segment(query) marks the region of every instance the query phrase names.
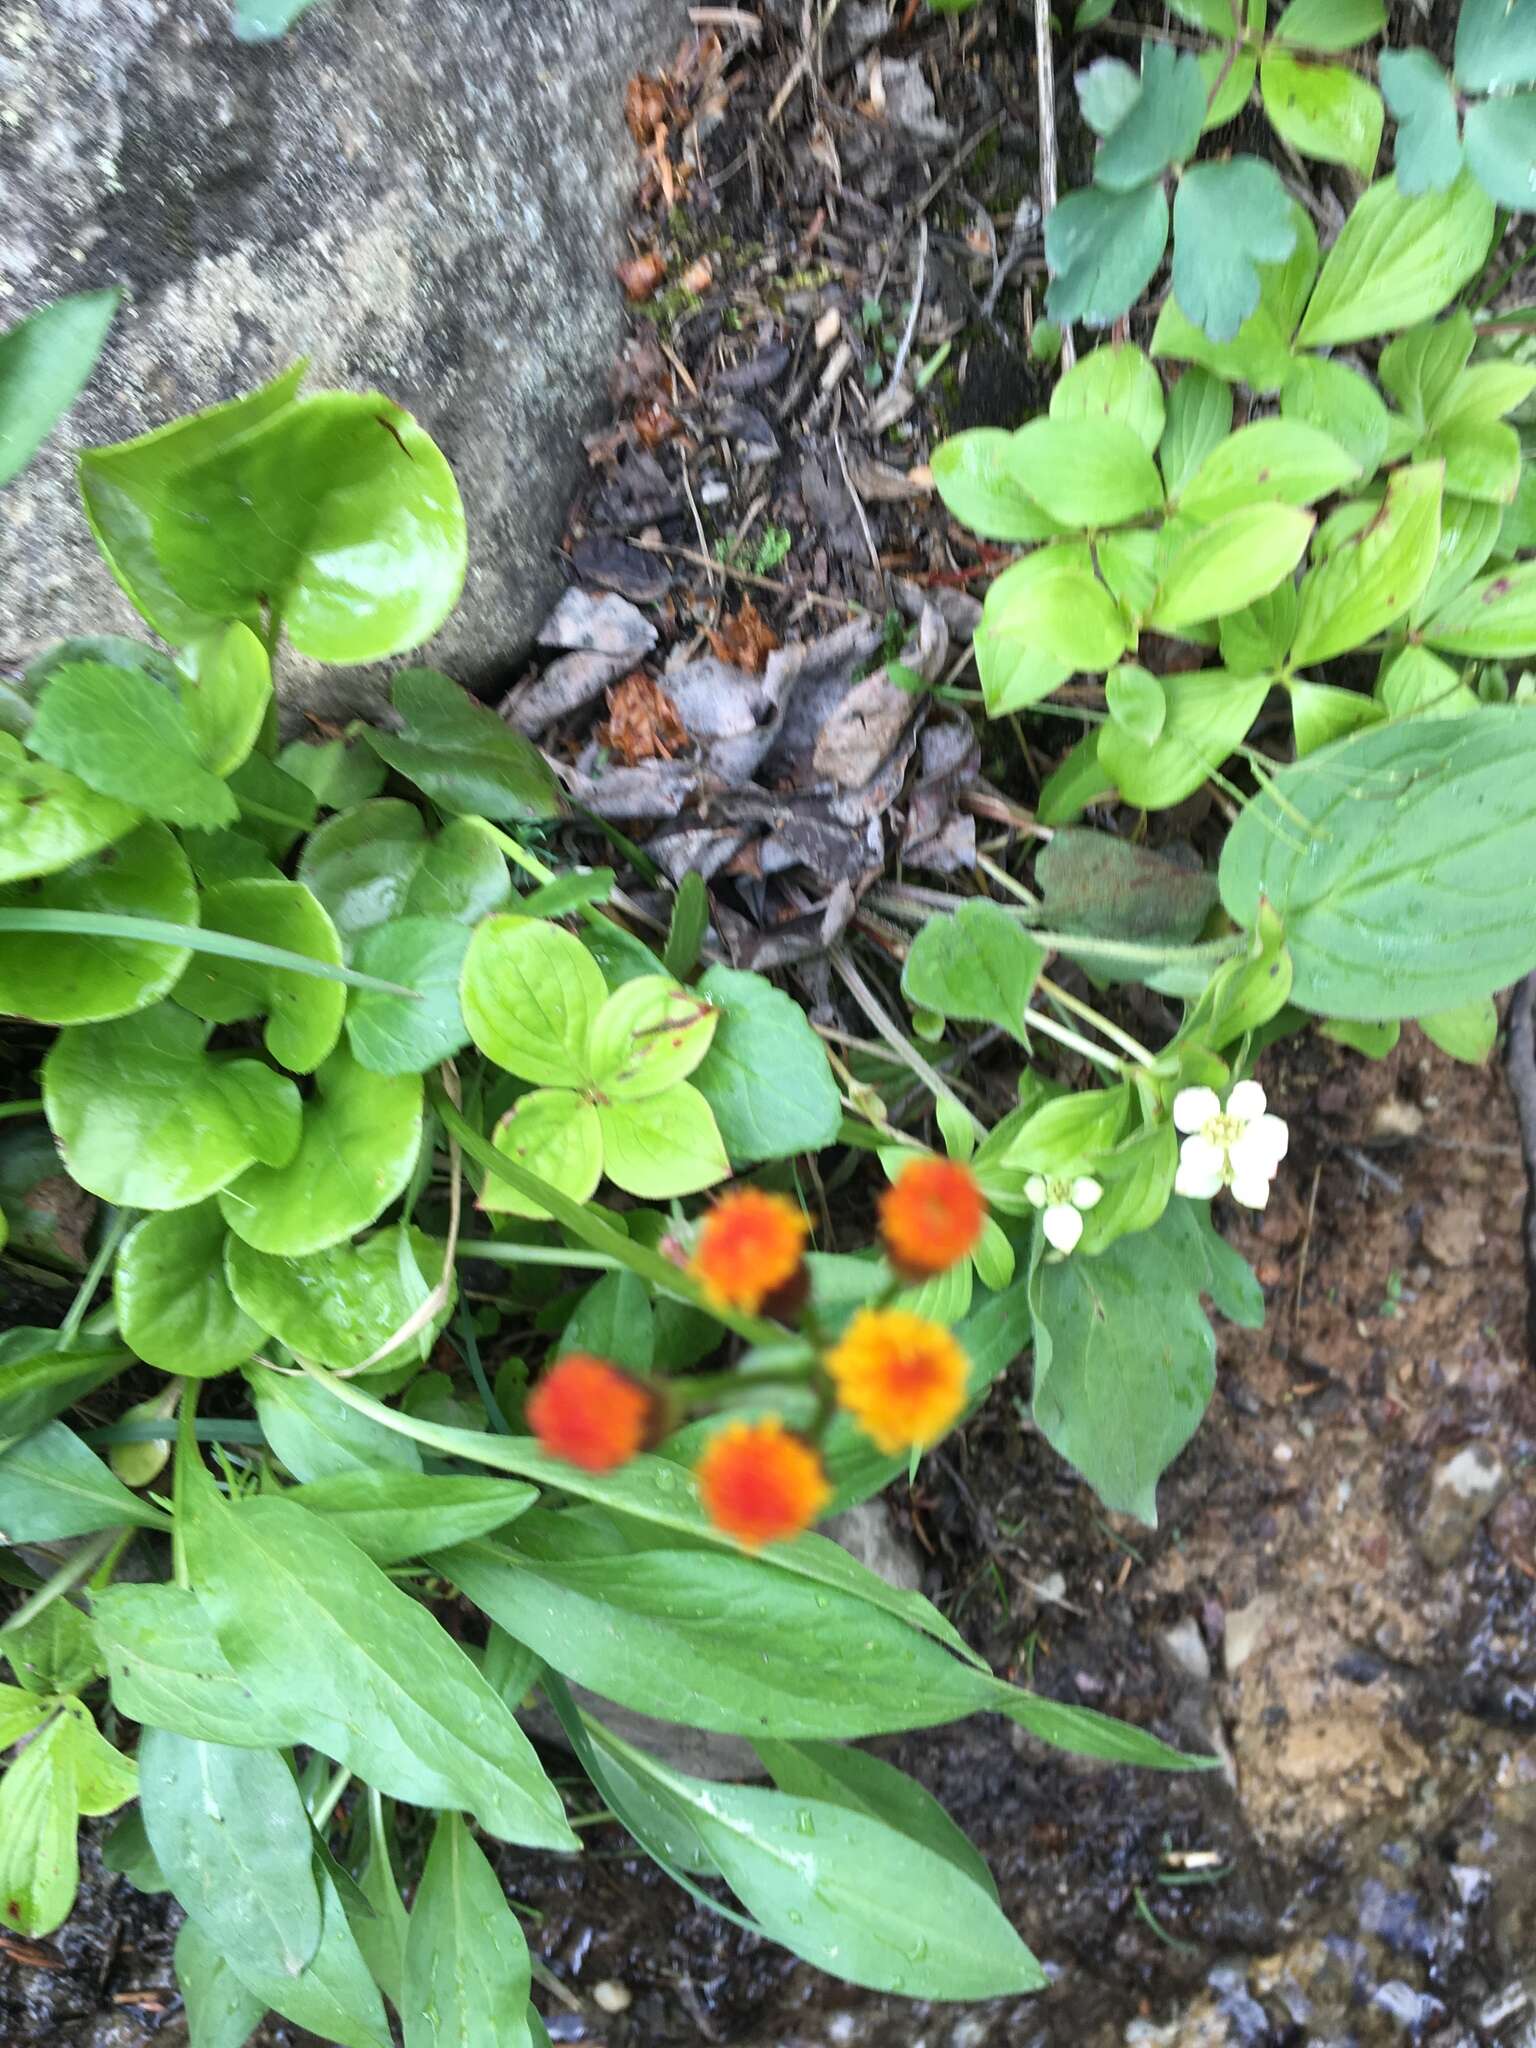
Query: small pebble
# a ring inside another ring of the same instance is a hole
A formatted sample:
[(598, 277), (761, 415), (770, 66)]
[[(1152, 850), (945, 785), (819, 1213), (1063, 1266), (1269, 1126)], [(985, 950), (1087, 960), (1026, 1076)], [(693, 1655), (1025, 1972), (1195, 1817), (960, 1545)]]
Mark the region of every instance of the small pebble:
[(1293, 1448), (1288, 1442), (1279, 1442), (1273, 1447), (1272, 1456), (1274, 1462), (1281, 1465), (1286, 1465), (1293, 1461), (1295, 1453)]
[(593, 2002), (604, 2012), (610, 2015), (617, 2015), (628, 2009), (632, 2002), (632, 1994), (627, 1986), (614, 1980), (604, 1980), (595, 1985), (592, 1992)]

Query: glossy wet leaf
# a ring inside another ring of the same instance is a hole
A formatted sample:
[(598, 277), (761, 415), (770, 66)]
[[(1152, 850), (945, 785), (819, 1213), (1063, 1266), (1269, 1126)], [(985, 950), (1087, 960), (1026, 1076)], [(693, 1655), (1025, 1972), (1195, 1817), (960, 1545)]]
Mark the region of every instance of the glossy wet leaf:
[(429, 669), (410, 669), (396, 678), (391, 700), (404, 725), (403, 733), (387, 733), (371, 727), (363, 735), (376, 753), (444, 811), (454, 815), (479, 815), (497, 822), (535, 821), (559, 815), (563, 808), (556, 779), (534, 744), (444, 675)]
[(1412, 607), (1429, 581), (1439, 545), (1442, 480), (1439, 466), (1430, 462), (1393, 472), (1381, 510), (1361, 532), (1303, 577), (1292, 659), (1298, 667), (1328, 660), (1375, 637)]
[(231, 1231), (258, 1250), (298, 1257), (337, 1244), (373, 1222), (403, 1191), (419, 1150), (422, 1122), (422, 1086), (419, 1076), (380, 1076), (360, 1067), (345, 1048), (338, 1047), (317, 1071), (314, 1093), (305, 1105), (299, 1146), (290, 1162), (278, 1167), (255, 1165), (220, 1193), (220, 1206)]
[(1238, 157), (1226, 162), (1206, 162), (1190, 166), (1179, 181), (1173, 208), (1173, 291), (1179, 307), (1198, 328), (1218, 344), (1232, 342), (1260, 304), (1261, 265), (1282, 262), (1294, 249), (1296, 238), (1289, 199), (1275, 169), (1255, 157)]
[(404, 1957), (402, 2012), (406, 2048), (529, 2048), (532, 2039), (525, 2019), (532, 1973), (526, 1942), (498, 1878), (456, 1812), (440, 1814), (411, 1912)]
[[(298, 876), (324, 907), (350, 950), (362, 933), (404, 914), (412, 882), (426, 854), (429, 837), (419, 808), (400, 799), (382, 798), (361, 802), (322, 823), (308, 839), (299, 860)], [(505, 862), (494, 859), (505, 877)], [(489, 848), (482, 834), (475, 839)]]
[(354, 957), (360, 969), (418, 992), (420, 1001), (369, 990), (355, 991), (346, 1013), (346, 1029), (353, 1055), (361, 1066), (383, 1074), (422, 1073), (461, 1050), (470, 1037), (460, 1007), (459, 984), (471, 933), (465, 925), (440, 918), (402, 917), (362, 933)]
[(1312, 513), (1281, 503), (1245, 505), (1180, 534), (1163, 566), (1155, 600), (1146, 615), (1148, 624), (1163, 632), (1179, 632), (1225, 612), (1240, 610), (1273, 590), (1298, 565), (1316, 524)]
[(1423, 628), (1424, 642), (1447, 653), (1502, 659), (1536, 652), (1536, 563), (1517, 563), (1472, 584), (1443, 607)]
[(138, 809), (97, 794), (72, 774), (30, 756), (8, 732), (0, 731), (0, 884), (62, 870), (129, 833), (140, 818)]
[(1502, 91), (1515, 86), (1536, 84), (1536, 19), (1528, 0), (1463, 0), (1458, 17), (1454, 56), (1456, 80), (1464, 89), (1481, 92)]
[(0, 488), (19, 474), (83, 389), (93, 370), (121, 298), (120, 290), (113, 288), (59, 298), (0, 334)]
[(283, 747), (276, 759), (281, 770), (310, 789), (321, 807), (338, 813), (378, 795), (386, 780), (387, 770), (380, 758), (361, 740), (336, 739), (321, 741), (296, 740)]
[(163, 1727), (200, 1740), (258, 1749), (287, 1746), (302, 1738), (299, 1723), (281, 1708), (258, 1704), (227, 1663), (213, 1637), (209, 1622), (193, 1592), (168, 1584), (149, 1585), (119, 1584), (101, 1590), (93, 1599), (93, 1617), (107, 1667), (113, 1703), (119, 1714), (146, 1727)]
[(1147, 41), (1143, 46), (1139, 91), (1119, 115), (1100, 144), (1094, 163), (1094, 183), (1105, 191), (1127, 194), (1195, 154), (1207, 107), (1205, 83), (1194, 57), (1165, 43)]
[[(584, 1203), (593, 1196), (603, 1173), (603, 1137), (595, 1105), (572, 1089), (534, 1089), (519, 1097), (493, 1130), (492, 1139), (497, 1150), (574, 1201)], [(549, 1212), (531, 1198), (487, 1175), (480, 1194), (480, 1206), (489, 1212), (543, 1219)]]
[(466, 1808), (493, 1834), (533, 1846), (568, 1849), (576, 1846), (556, 1794), (509, 1710), (442, 1626), (324, 1520), (283, 1499), (263, 1499), (230, 1507), (206, 1480), (187, 1490), (186, 1548), (192, 1578), (225, 1656), (259, 1702), (275, 1698), (304, 1725), (306, 1741), (387, 1794), (425, 1805)]
[(1426, 50), (1384, 50), (1378, 61), (1383, 97), (1398, 123), (1394, 147), (1395, 176), (1400, 192), (1409, 197), (1449, 187), (1463, 168), (1455, 93), (1450, 78)]
[(420, 1473), (420, 1451), (411, 1439), (334, 1401), (309, 1377), (278, 1373), (254, 1364), (246, 1369), (262, 1431), (274, 1456), (302, 1483), (361, 1470)]
[(271, 1326), (251, 1320), (235, 1302), (225, 1281), (223, 1259), (227, 1230), (216, 1204), (211, 1201), (145, 1218), (125, 1238), (114, 1269), (114, 1302), (123, 1339), (139, 1357), (167, 1372), (195, 1378), (210, 1377), (234, 1368), (259, 1346)]
[(1361, 465), (1322, 428), (1282, 418), (1257, 421), (1230, 435), (1208, 455), (1179, 494), (1179, 510), (1205, 522), (1255, 503), (1271, 500), (1294, 506), (1308, 506), (1359, 478)]
[(1163, 681), (1169, 711), (1160, 738), (1149, 748), (1110, 723), (1099, 729), (1098, 759), (1101, 770), (1125, 801), (1148, 809), (1163, 809), (1183, 800), (1219, 769), (1244, 738), (1257, 717), (1271, 686), (1269, 677), (1239, 678), (1218, 669), (1168, 676)]
[(1150, 455), (1156, 451), (1165, 427), (1166, 411), (1161, 379), (1143, 352), (1129, 343), (1107, 344), (1087, 354), (1061, 376), (1051, 394), (1049, 410), (1052, 419), (1114, 419), (1130, 429)]
[[(293, 1073), (311, 1073), (337, 1044), (348, 994), (343, 985), (297, 971), (200, 955), (192, 961), (175, 989), (176, 1001), (207, 1022), (228, 1024), (264, 1016), (264, 1043), (272, 1057)], [(299, 881), (234, 880), (206, 890), (202, 902), (202, 920), (207, 927), (339, 966), (342, 947), (334, 926), (316, 897)]]
[[(22, 933), (0, 933), (0, 1010), (40, 1023), (63, 1024), (102, 1021), (150, 1006), (171, 990), (191, 958), (187, 949), (167, 944), (61, 933), (41, 937)], [(149, 917), (185, 925), (199, 922), (198, 900), (190, 866), (176, 839), (162, 824), (146, 822), (119, 841), (57, 873), (0, 888), (0, 909), (31, 909)]]
[(194, 731), (177, 700), (143, 672), (84, 661), (58, 669), (50, 678), (37, 701), (28, 744), (40, 757), (71, 773), (99, 794), (130, 805), (176, 825), (212, 829), (234, 823), (237, 805), (222, 779), (203, 765)]
[(129, 1492), (64, 1423), (53, 1420), (0, 1455), (0, 1544), (52, 1543), (107, 1528), (141, 1526), (159, 1529), (167, 1526), (161, 1512)]
[(824, 1048), (799, 1004), (759, 975), (716, 964), (697, 983), (699, 993), (716, 1008), (717, 1022), (713, 1041), (691, 1080), (709, 1105), (732, 1164), (737, 1167), (817, 1149), (834, 1141), (841, 1119), (841, 1103)]
[(232, 1970), (216, 1942), (201, 1932), (196, 1923), (185, 1919), (177, 1933), (174, 1949), (176, 1980), (185, 2006), (189, 2048), (243, 2048), (268, 2009), (265, 1999), (249, 1990)]
[(1045, 961), (1044, 951), (1008, 912), (997, 905), (978, 900), (949, 915), (932, 918), (916, 935), (903, 970), (902, 989), (909, 1003), (961, 1021), (996, 1024), (1016, 1039), (1023, 1033), (1023, 1013)]
[(156, 1860), (180, 1903), (235, 1969), (295, 1977), (314, 1956), (322, 1934), (321, 1902), (314, 1875), (314, 1848), (309, 1820), (290, 1766), (277, 1752), (201, 1742), (160, 1729), (147, 1728), (139, 1739), (140, 1793), (145, 1826)]
[(1011, 463), (1014, 433), (997, 428), (975, 428), (947, 438), (936, 447), (930, 460), (935, 486), (947, 510), (965, 526), (985, 539), (1020, 542), (1052, 538), (1062, 531), (1029, 494)]
[[(175, 1209), (198, 1203), (242, 1174), (260, 1154), (261, 1142), (247, 1127), (253, 1099), (238, 1088), (237, 1062), (226, 1065), (203, 1050), (208, 1027), (171, 1003), (109, 1022), (69, 1027), (60, 1033), (43, 1065), (43, 1095), (50, 1124), (65, 1151), (73, 1178), (104, 1200), (130, 1208)], [(275, 1102), (260, 1106), (264, 1122), (278, 1106)], [(293, 1083), (274, 1078), (294, 1098)]]
[(1133, 191), (1112, 193), (1090, 188), (1067, 193), (1045, 222), (1045, 248), (1051, 275), (1046, 304), (1049, 317), (1066, 324), (1081, 320), (1095, 326), (1106, 326), (1129, 309), (1153, 277), (1167, 244), (1169, 208), (1159, 181), (1153, 181)]
[(1441, 311), (1482, 266), (1494, 233), (1494, 204), (1465, 171), (1447, 189), (1408, 197), (1391, 177), (1372, 186), (1358, 202), (1327, 258), (1298, 333), (1299, 344), (1310, 347), (1348, 342), (1410, 326)]
[(502, 1068), (530, 1082), (565, 1087), (582, 1086), (589, 1077), (587, 1052), (592, 1026), (609, 993), (600, 970), (581, 943), (560, 927), (512, 915), (487, 918), (474, 931), (463, 969), (460, 994), (465, 1020), (475, 1044)]
[(352, 1932), (333, 1876), (322, 1860), (316, 1868), (322, 1911), (321, 1942), (307, 1969), (297, 1977), (245, 1968), (241, 1978), (252, 1995), (299, 2027), (340, 2048), (391, 2048), (392, 2036), (381, 1998)]
[[(359, 1367), (414, 1315), (440, 1274), (442, 1258), (420, 1234), (401, 1225), (380, 1232), (360, 1243), (341, 1243), (302, 1257), (269, 1255), (234, 1237), (227, 1249), (228, 1283), (243, 1310), (291, 1351), (338, 1370)], [(392, 1365), (413, 1357), (424, 1358), (453, 1305), (453, 1294), (425, 1329), (387, 1357)]]
[(200, 760), (214, 775), (227, 776), (245, 760), (258, 740), (272, 698), (271, 665), (264, 646), (246, 625), (237, 624), (182, 653), (178, 683), (181, 707)]
[(659, 1095), (636, 1101), (622, 1100), (599, 1104), (597, 1114), (603, 1149), (603, 1173), (620, 1188), (645, 1200), (657, 1200), (699, 1191), (729, 1177), (730, 1162), (707, 1100), (692, 1084), (684, 1080)]
[(73, 1907), (78, 1881), (76, 1838), (78, 1823), (73, 1765), (66, 1718), (61, 1712), (0, 1775), (0, 1923), (31, 1939), (51, 1934), (64, 1922)]
[(173, 642), (193, 641), (235, 619), (260, 634), (270, 614), (300, 653), (328, 663), (375, 660), (420, 644), (440, 626), (458, 600), (466, 561), (465, 523), (456, 485), (438, 448), (409, 415), (380, 394), (331, 392), (297, 399), (299, 367), (245, 400), (199, 413), (126, 443), (90, 450), (81, 459), (82, 490), (97, 542), (125, 592), (155, 630)]
[(379, 1565), (394, 1565), (446, 1546), (466, 1542), (501, 1529), (531, 1507), (539, 1496), (534, 1488), (511, 1480), (472, 1476), (429, 1476), (400, 1469), (357, 1468), (335, 1472), (297, 1487), (289, 1497), (309, 1512), (321, 1516)]
[(1281, 918), (1295, 970), (1293, 1000), (1324, 1016), (1372, 1020), (1411, 1017), (1455, 1008), (1506, 987), (1536, 963), (1536, 940), (1527, 911), (1536, 875), (1536, 810), (1528, 764), (1536, 764), (1536, 708), (1484, 706), (1474, 718), (1409, 720), (1356, 734), (1278, 774), (1274, 790), (1246, 808), (1223, 848), (1220, 879), (1224, 904), (1240, 924), (1251, 925), (1263, 895)]

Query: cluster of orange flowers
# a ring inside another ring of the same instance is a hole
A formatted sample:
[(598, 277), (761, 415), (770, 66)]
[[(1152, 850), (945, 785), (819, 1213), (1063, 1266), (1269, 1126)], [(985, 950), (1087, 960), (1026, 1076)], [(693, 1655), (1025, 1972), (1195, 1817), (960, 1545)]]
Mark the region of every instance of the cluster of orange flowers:
[[(968, 1360), (950, 1331), (905, 1309), (878, 1307), (859, 1310), (821, 1361), (837, 1400), (883, 1453), (894, 1454), (936, 1441), (959, 1416), (967, 1394)], [(701, 1499), (714, 1524), (752, 1547), (798, 1534), (816, 1520), (833, 1493), (817, 1449), (772, 1416), (727, 1422), (711, 1436), (695, 1468)], [(791, 1319), (804, 1307), (810, 1288), (804, 1257), (809, 1231), (804, 1213), (782, 1196), (749, 1187), (724, 1196), (703, 1219), (689, 1268), (707, 1298), (721, 1308)], [(664, 1435), (670, 1416), (656, 1391), (610, 1362), (573, 1352), (544, 1374), (527, 1403), (529, 1425), (548, 1452), (590, 1471), (610, 1470), (626, 1462)], [(901, 1280), (914, 1284), (943, 1272), (971, 1255), (986, 1221), (986, 1205), (972, 1173), (958, 1162), (927, 1156), (905, 1166), (880, 1201), (880, 1234), (888, 1262)]]

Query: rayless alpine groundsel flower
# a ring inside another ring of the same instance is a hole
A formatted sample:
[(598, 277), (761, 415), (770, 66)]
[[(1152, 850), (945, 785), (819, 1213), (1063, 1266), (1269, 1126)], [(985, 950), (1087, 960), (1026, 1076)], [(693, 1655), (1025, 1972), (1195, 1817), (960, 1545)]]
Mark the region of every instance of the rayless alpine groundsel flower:
[(1227, 1186), (1238, 1203), (1256, 1210), (1266, 1207), (1273, 1179), (1289, 1145), (1287, 1123), (1267, 1110), (1265, 1091), (1256, 1081), (1244, 1080), (1232, 1086), (1224, 1108), (1215, 1091), (1205, 1085), (1183, 1089), (1175, 1097), (1172, 1110), (1174, 1124), (1183, 1136), (1174, 1191), (1190, 1198), (1209, 1198)]
[(913, 1159), (903, 1166), (879, 1202), (880, 1232), (891, 1267), (905, 1280), (919, 1282), (950, 1269), (969, 1256), (979, 1240), (986, 1222), (986, 1202), (973, 1174), (964, 1164), (934, 1155)]
[(543, 1373), (527, 1400), (526, 1417), (538, 1441), (549, 1453), (583, 1469), (596, 1472), (608, 1471), (628, 1462), (644, 1448), (651, 1431), (656, 1405), (653, 1395), (635, 1379), (607, 1361), (574, 1351)]
[(825, 1361), (839, 1401), (882, 1452), (891, 1455), (935, 1442), (958, 1417), (964, 1405), (969, 1372), (967, 1356), (948, 1329), (902, 1309), (867, 1309), (857, 1312)]
[(1103, 1189), (1099, 1182), (1088, 1176), (1063, 1177), (1034, 1174), (1025, 1182), (1025, 1196), (1034, 1207), (1043, 1211), (1042, 1228), (1047, 1241), (1055, 1251), (1064, 1256), (1072, 1252), (1082, 1237), (1084, 1226), (1083, 1215), (1102, 1199)]
[(750, 1548), (793, 1537), (811, 1526), (831, 1498), (831, 1489), (820, 1459), (815, 1450), (771, 1416), (752, 1421), (730, 1421), (710, 1437), (694, 1468), (703, 1506), (715, 1525)]
[(689, 1269), (713, 1304), (756, 1314), (766, 1306), (793, 1313), (795, 1292), (803, 1274), (803, 1256), (808, 1234), (808, 1222), (799, 1207), (783, 1196), (748, 1186), (724, 1195), (703, 1218)]

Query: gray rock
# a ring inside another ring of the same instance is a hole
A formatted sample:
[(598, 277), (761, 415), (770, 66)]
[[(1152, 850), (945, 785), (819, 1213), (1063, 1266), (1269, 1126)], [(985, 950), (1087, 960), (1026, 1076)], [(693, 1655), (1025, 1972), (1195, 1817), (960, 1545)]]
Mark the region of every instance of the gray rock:
[[(688, 28), (684, 0), (321, 0), (282, 41), (263, 46), (235, 43), (225, 0), (2, 0), (0, 29), (0, 325), (65, 292), (120, 281), (129, 294), (92, 386), (43, 455), (7, 495), (0, 527), (0, 586), (7, 592), (0, 659), (14, 660), (67, 633), (135, 629), (136, 620), (100, 562), (76, 500), (71, 463), (78, 447), (123, 438), (256, 386), (302, 354), (313, 358), (310, 386), (377, 387), (417, 414), (453, 462), (470, 518), (471, 562), (464, 602), (427, 657), (468, 679), (494, 668), (530, 640), (561, 585), (555, 552), (621, 326), (620, 296), (612, 273), (636, 159), (623, 120), (623, 86), (637, 64), (665, 61)], [(305, 670), (287, 663), (289, 696), (330, 713), (377, 701), (380, 671)]]
[(1478, 1527), (1502, 1499), (1509, 1483), (1507, 1469), (1497, 1453), (1485, 1444), (1472, 1442), (1441, 1461), (1432, 1474), (1414, 1539), (1428, 1564), (1441, 1569), (1455, 1562), (1470, 1548)]

